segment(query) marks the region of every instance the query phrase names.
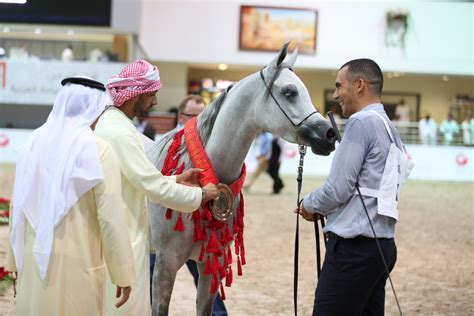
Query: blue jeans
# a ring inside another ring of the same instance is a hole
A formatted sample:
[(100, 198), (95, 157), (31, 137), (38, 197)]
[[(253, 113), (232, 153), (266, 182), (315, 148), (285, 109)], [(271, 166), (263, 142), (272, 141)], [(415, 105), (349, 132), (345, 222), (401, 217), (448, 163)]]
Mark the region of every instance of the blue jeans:
[[(213, 316), (227, 316), (226, 308), (221, 298), (219, 293), (218, 293), (213, 305)], [(187, 260), (186, 264), (193, 277), (196, 288), (197, 286), (199, 277), (199, 273), (198, 271), (196, 262), (192, 260)], [(150, 298), (152, 303), (152, 292), (153, 276), (154, 266), (156, 259), (156, 254), (150, 254)]]

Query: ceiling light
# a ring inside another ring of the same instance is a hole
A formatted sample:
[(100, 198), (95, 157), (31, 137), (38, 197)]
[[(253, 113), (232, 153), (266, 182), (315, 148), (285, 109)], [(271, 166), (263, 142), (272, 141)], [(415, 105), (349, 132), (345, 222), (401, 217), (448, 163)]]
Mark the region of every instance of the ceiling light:
[(218, 67), (219, 70), (224, 71), (228, 69), (228, 66), (225, 64), (219, 64)]
[(12, 4), (10, 3), (17, 4), (24, 4), (28, 1), (26, 0), (0, 0), (0, 3), (8, 3)]

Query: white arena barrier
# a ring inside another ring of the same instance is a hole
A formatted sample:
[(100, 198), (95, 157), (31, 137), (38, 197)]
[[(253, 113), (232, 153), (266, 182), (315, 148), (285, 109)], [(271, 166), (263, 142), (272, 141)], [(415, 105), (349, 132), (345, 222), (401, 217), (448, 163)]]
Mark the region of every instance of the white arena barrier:
[[(414, 180), (445, 181), (451, 181), (474, 182), (474, 147), (448, 146), (437, 146), (407, 145), (406, 148), (409, 155), (415, 164), (415, 166), (409, 179)], [(17, 150), (28, 138), (31, 134), (33, 130), (15, 129), (0, 129), (0, 164), (8, 164), (15, 163), (17, 156)], [(327, 157), (315, 156), (308, 147), (304, 163), (304, 176), (319, 176), (326, 177), (330, 169), (334, 153)], [(280, 174), (285, 175), (296, 175), (299, 159), (298, 146), (294, 144), (285, 143), (281, 159), (282, 163), (280, 170)], [(255, 157), (255, 149), (253, 146), (246, 159), (247, 169), (251, 173), (254, 169), (256, 164)]]

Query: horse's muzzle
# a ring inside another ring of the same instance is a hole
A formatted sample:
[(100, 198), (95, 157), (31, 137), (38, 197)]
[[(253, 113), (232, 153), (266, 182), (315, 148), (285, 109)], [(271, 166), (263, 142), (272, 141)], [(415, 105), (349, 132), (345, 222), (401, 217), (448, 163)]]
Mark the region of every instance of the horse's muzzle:
[(331, 126), (324, 120), (320, 120), (307, 124), (303, 124), (299, 130), (301, 139), (303, 143), (311, 147), (312, 152), (317, 155), (328, 156), (331, 152), (335, 150), (335, 140), (336, 142), (335, 132)]

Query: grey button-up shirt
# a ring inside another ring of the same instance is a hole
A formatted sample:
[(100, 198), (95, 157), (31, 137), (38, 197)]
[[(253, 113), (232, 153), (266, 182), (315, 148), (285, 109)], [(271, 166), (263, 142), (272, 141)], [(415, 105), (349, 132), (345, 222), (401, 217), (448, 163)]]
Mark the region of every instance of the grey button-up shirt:
[[(360, 199), (356, 194), (356, 182), (361, 187), (378, 190), (391, 144), (390, 138), (381, 119), (369, 110), (374, 110), (383, 116), (388, 122), (398, 148), (402, 148), (402, 144), (397, 130), (387, 117), (382, 104), (370, 104), (360, 111), (352, 115), (347, 121), (344, 136), (335, 153), (328, 179), (322, 187), (306, 195), (303, 202), (305, 210), (312, 213), (317, 212), (327, 216), (327, 223), (323, 232), (332, 232), (344, 238), (352, 238), (358, 236), (374, 237)], [(378, 215), (376, 198), (363, 196), (368, 212), (377, 236), (381, 238), (393, 238), (396, 221), (389, 217)]]

